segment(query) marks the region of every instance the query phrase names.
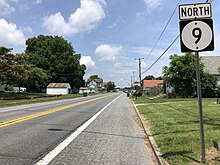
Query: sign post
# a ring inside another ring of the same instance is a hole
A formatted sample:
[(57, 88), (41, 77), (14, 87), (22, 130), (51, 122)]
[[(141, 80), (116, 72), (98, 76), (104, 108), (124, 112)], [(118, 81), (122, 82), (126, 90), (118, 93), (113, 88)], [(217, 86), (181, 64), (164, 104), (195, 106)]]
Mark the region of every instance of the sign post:
[(211, 3), (199, 3), (197, 4), (191, 4), (179, 5), (180, 30), (180, 34), (181, 52), (195, 52), (196, 69), (197, 85), (198, 104), (200, 129), (201, 154), (201, 161), (204, 162), (205, 160), (205, 152), (204, 131), (204, 123), (203, 119), (202, 102), (201, 84), (200, 73), (200, 65), (199, 52), (202, 51), (213, 51), (214, 49), (214, 44), (213, 23), (211, 18), (212, 16), (211, 7)]
[(200, 71), (200, 67), (199, 52), (195, 52), (196, 65), (196, 69), (197, 83), (197, 87), (198, 103), (199, 117), (200, 121), (199, 119), (200, 127), (200, 135), (201, 151), (201, 160), (204, 161), (205, 161), (205, 150), (204, 133), (204, 123), (203, 118), (202, 103), (202, 99), (201, 86)]

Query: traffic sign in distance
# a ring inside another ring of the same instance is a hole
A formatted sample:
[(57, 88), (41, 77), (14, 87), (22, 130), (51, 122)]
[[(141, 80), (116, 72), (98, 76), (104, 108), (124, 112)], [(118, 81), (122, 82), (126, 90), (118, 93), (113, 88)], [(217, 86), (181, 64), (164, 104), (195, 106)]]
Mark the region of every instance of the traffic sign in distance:
[(193, 20), (195, 21), (190, 20), (186, 21), (180, 21), (180, 34), (181, 48), (181, 52), (190, 52), (209, 51), (213, 51), (214, 49), (214, 43), (213, 24), (212, 19), (201, 19), (197, 20)]

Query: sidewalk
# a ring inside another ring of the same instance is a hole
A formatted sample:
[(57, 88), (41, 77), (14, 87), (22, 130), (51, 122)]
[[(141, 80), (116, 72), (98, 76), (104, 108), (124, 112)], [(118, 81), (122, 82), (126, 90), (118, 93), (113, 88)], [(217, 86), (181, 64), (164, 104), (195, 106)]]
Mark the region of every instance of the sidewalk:
[(92, 124), (90, 125), (73, 141), (56, 157), (50, 162), (50, 165), (94, 165), (98, 164), (109, 165), (151, 165), (155, 164), (151, 157), (152, 155), (149, 148), (147, 148), (146, 143), (144, 139), (144, 133), (142, 132), (140, 127), (137, 123), (137, 117), (131, 103), (127, 97), (123, 95), (100, 114)]

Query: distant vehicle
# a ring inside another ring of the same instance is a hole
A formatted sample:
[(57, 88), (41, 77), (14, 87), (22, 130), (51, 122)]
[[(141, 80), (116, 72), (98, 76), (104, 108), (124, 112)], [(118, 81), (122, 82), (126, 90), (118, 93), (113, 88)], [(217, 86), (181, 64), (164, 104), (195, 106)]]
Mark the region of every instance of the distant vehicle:
[(13, 92), (16, 93), (22, 93), (26, 92), (26, 88), (24, 87), (20, 87), (20, 91), (19, 92), (19, 87), (13, 87)]

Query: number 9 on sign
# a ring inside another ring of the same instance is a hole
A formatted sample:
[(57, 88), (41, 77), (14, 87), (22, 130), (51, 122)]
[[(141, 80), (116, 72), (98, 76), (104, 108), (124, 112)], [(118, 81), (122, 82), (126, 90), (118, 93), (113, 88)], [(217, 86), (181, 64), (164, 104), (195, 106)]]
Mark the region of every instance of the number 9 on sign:
[(211, 43), (213, 34), (212, 35), (212, 30), (209, 25), (202, 21), (190, 21), (183, 29), (181, 35), (182, 41), (187, 48), (192, 50), (195, 51), (199, 51), (205, 49)]

